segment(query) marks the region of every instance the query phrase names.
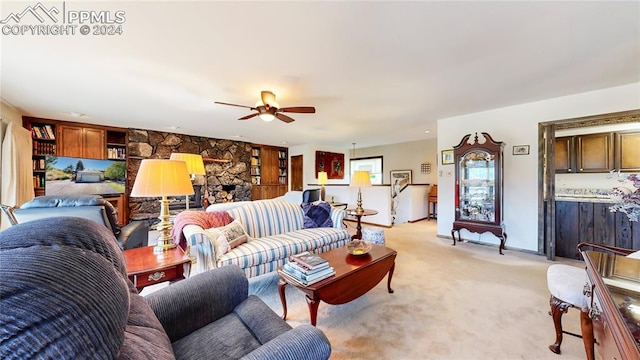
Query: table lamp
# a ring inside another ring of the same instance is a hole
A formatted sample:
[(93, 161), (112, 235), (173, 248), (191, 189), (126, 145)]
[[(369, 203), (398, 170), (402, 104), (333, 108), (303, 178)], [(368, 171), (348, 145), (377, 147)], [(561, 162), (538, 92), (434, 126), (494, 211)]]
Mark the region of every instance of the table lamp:
[[(191, 176), (191, 181), (195, 180), (195, 175), (206, 175), (206, 173), (203, 161), (202, 156), (198, 154), (184, 153), (172, 153), (170, 156), (170, 160), (177, 160), (186, 162), (188, 172)], [(186, 209), (189, 210), (189, 198), (190, 197), (186, 196)], [(199, 199), (201, 196), (201, 191), (196, 191), (196, 199)]]
[(360, 214), (364, 213), (364, 208), (363, 210), (362, 204), (361, 187), (366, 187), (371, 186), (371, 183), (369, 171), (355, 171), (352, 177), (350, 186), (358, 186), (358, 195), (357, 202), (356, 213)]
[(318, 172), (318, 184), (321, 185), (321, 190), (320, 199), (321, 201), (325, 201), (325, 187), (324, 185), (328, 183), (328, 179), (327, 172), (321, 171), (322, 172)]
[(161, 159), (145, 159), (142, 160), (133, 185), (130, 196), (135, 197), (162, 197), (160, 201), (161, 206), (159, 218), (161, 222), (157, 225), (157, 229), (161, 234), (158, 239), (157, 245), (154, 249), (154, 253), (161, 253), (166, 250), (176, 247), (172, 240), (171, 231), (173, 225), (169, 220), (169, 203), (168, 196), (190, 195), (194, 193), (185, 161)]

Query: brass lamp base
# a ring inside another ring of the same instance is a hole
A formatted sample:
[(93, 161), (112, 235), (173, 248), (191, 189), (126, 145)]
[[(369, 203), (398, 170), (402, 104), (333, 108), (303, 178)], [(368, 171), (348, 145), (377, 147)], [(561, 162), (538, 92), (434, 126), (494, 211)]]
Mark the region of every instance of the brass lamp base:
[(364, 212), (364, 210), (362, 206), (362, 197), (360, 188), (358, 188), (358, 191), (357, 206), (355, 210), (357, 214), (363, 214)]
[(171, 236), (171, 229), (173, 228), (173, 224), (169, 220), (170, 217), (169, 212), (169, 202), (166, 196), (163, 196), (160, 201), (161, 207), (160, 216), (157, 218), (161, 220), (160, 221), (157, 226), (157, 230), (160, 231), (160, 235), (158, 238), (157, 244), (152, 251), (155, 253), (161, 253), (167, 250), (175, 248), (176, 246)]

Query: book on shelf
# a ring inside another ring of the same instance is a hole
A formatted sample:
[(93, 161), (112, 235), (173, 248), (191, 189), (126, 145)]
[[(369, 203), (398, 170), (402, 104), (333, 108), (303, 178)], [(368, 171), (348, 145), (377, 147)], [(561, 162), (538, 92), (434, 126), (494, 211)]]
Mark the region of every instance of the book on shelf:
[(284, 277), (287, 281), (301, 285), (305, 287), (316, 283), (326, 279), (334, 275), (335, 271), (331, 268), (332, 272), (329, 273), (324, 276), (310, 280), (304, 280), (297, 277), (289, 273), (283, 268), (284, 269), (278, 270), (279, 274)]
[(306, 251), (301, 253), (289, 256), (289, 260), (296, 263), (301, 266), (309, 270), (312, 270), (328, 265), (328, 260), (325, 259), (315, 254)]

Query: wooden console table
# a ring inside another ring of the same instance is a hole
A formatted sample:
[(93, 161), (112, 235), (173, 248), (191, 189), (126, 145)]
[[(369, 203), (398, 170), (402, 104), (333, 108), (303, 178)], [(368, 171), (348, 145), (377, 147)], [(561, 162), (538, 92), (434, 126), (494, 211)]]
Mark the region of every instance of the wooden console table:
[[(586, 264), (587, 280), (584, 291), (589, 298), (589, 319), (581, 322), (584, 344), (587, 351), (587, 358), (592, 358), (593, 348), (605, 359), (640, 359), (640, 311), (640, 259), (633, 259), (625, 256), (595, 251), (581, 251)], [(590, 333), (592, 336), (583, 336)]]

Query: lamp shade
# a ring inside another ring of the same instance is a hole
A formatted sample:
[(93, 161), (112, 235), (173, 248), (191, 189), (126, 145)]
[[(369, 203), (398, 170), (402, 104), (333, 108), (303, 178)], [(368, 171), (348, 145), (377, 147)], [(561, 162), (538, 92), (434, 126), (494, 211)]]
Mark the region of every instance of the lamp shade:
[(371, 186), (370, 174), (369, 171), (355, 171), (352, 177), (350, 186), (355, 186), (362, 187)]
[(170, 196), (189, 195), (194, 194), (193, 188), (186, 164), (184, 161), (162, 159), (142, 159), (131, 192), (131, 196), (136, 197), (147, 197)]
[(186, 164), (188, 173), (192, 175), (204, 175), (206, 174), (203, 162), (202, 156), (198, 154), (184, 153), (172, 153), (170, 156), (170, 160), (175, 160), (184, 161)]
[(327, 172), (321, 171), (322, 172), (318, 172), (318, 177), (317, 175), (319, 185), (324, 185), (328, 183), (328, 179)]

